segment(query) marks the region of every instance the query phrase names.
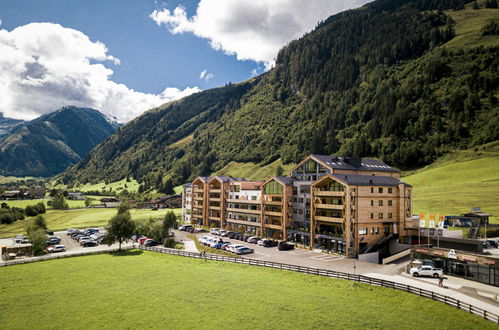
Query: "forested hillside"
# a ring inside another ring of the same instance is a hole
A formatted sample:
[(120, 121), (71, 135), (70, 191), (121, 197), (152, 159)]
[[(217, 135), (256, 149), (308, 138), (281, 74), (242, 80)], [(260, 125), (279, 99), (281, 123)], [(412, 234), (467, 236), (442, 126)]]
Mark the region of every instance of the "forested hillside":
[[(183, 183), (198, 175), (206, 175), (219, 170), (231, 162), (249, 162), (266, 165), (280, 158), (284, 164), (296, 162), (310, 153), (374, 156), (403, 169), (413, 168), (428, 164), (450, 149), (468, 148), (499, 139), (499, 104), (497, 100), (499, 76), (499, 37), (494, 27), (499, 16), (499, 10), (490, 8), (494, 1), (478, 4), (455, 0), (379, 0), (360, 8), (336, 15), (319, 24), (315, 30), (283, 48), (278, 54), (275, 68), (252, 80), (199, 93), (152, 110), (124, 126), (83, 160), (60, 177), (62, 182), (70, 184), (122, 179), (129, 174), (147, 186), (161, 188)], [(461, 27), (472, 17), (474, 34), (461, 33)], [(472, 47), (463, 42), (472, 38)], [(461, 11), (468, 14), (454, 16)]]
[(18, 176), (51, 176), (62, 172), (69, 166), (77, 162), (98, 144), (104, 140), (116, 130), (116, 125), (108, 121), (105, 116), (98, 111), (93, 109), (70, 107), (65, 107), (19, 126), (0, 142), (0, 174)]

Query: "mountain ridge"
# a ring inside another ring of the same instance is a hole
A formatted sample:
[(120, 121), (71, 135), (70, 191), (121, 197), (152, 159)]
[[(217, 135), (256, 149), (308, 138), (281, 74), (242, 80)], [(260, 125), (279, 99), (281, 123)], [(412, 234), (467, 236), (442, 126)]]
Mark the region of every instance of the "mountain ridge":
[(291, 42), (280, 51), (274, 68), (262, 75), (238, 84), (232, 84), (199, 93), (149, 111), (124, 126), (76, 165), (59, 177), (62, 183), (83, 183), (122, 179), (129, 174), (147, 186), (159, 188), (169, 180), (175, 185), (191, 180), (194, 176), (215, 173), (231, 162), (249, 162), (266, 165), (280, 159), (286, 164), (296, 162), (309, 153), (335, 154), (379, 157), (392, 165), (407, 169), (427, 165), (450, 149), (468, 148), (499, 139), (497, 129), (499, 113), (497, 94), (499, 46), (446, 49), (445, 45), (455, 37), (455, 23), (450, 13), (464, 9), (464, 1), (402, 0), (393, 1), (379, 0), (358, 9), (332, 16), (302, 38)]
[(2, 175), (48, 177), (59, 173), (85, 156), (96, 145), (116, 131), (117, 125), (111, 122), (101, 113), (97, 110), (86, 108), (79, 108), (72, 106), (67, 106), (28, 122), (24, 122), (11, 131), (9, 135), (0, 140), (0, 171)]

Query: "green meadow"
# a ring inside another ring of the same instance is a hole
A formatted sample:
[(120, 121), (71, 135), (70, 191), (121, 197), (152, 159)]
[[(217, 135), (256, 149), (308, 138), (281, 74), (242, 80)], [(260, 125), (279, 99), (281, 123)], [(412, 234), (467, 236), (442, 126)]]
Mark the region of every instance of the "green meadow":
[(456, 215), (470, 211), (472, 207), (481, 207), (482, 211), (493, 215), (491, 223), (499, 223), (499, 143), (493, 143), (475, 150), (455, 151), (443, 157), (435, 163), (401, 179), (414, 186), (413, 198), (414, 214), (419, 212), (451, 215)]
[[(101, 227), (107, 225), (110, 218), (116, 214), (116, 208), (91, 208), (87, 209), (50, 210), (44, 215), (49, 229), (55, 231), (65, 230), (69, 228)], [(4, 224), (0, 225), (0, 238), (6, 238), (25, 233), (25, 229), (31, 218), (18, 221), (8, 225)], [(162, 217), (169, 211), (172, 210), (179, 216), (182, 211), (179, 209), (161, 209), (154, 211), (147, 209), (131, 209), (131, 214), (133, 219), (137, 219), (153, 217), (155, 218)]]
[(69, 258), (0, 268), (2, 283), (0, 287), (0, 323), (4, 329), (135, 329), (139, 328), (162, 329), (490, 329), (495, 325), (478, 317), (444, 304), (404, 292), (334, 279), (279, 270), (193, 259), (141, 251), (130, 251), (121, 253)]

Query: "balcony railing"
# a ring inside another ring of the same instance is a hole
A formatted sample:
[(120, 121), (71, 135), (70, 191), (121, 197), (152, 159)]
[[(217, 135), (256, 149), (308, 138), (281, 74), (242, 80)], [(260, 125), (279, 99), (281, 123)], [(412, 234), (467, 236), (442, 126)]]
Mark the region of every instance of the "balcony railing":
[(343, 191), (335, 191), (323, 190), (315, 189), (314, 191), (314, 195), (317, 196), (344, 196), (345, 192)]
[(343, 210), (344, 206), (344, 205), (329, 204), (317, 203), (315, 204), (315, 208), (322, 209), (330, 209), (339, 210)]
[(335, 223), (342, 223), (344, 222), (344, 218), (339, 218), (327, 216), (315, 216), (315, 218), (317, 221), (321, 221)]
[(240, 208), (227, 208), (227, 210), (228, 212), (243, 213), (257, 214), (261, 214), (261, 210), (244, 209)]

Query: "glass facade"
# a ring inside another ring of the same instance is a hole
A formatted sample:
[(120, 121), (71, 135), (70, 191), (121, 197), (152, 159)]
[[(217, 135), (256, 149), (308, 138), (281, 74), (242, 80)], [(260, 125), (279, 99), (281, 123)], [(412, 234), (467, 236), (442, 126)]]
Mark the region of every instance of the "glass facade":
[(266, 184), (265, 185), (264, 190), (265, 194), (283, 194), (283, 186), (279, 183), (275, 181), (271, 181)]

